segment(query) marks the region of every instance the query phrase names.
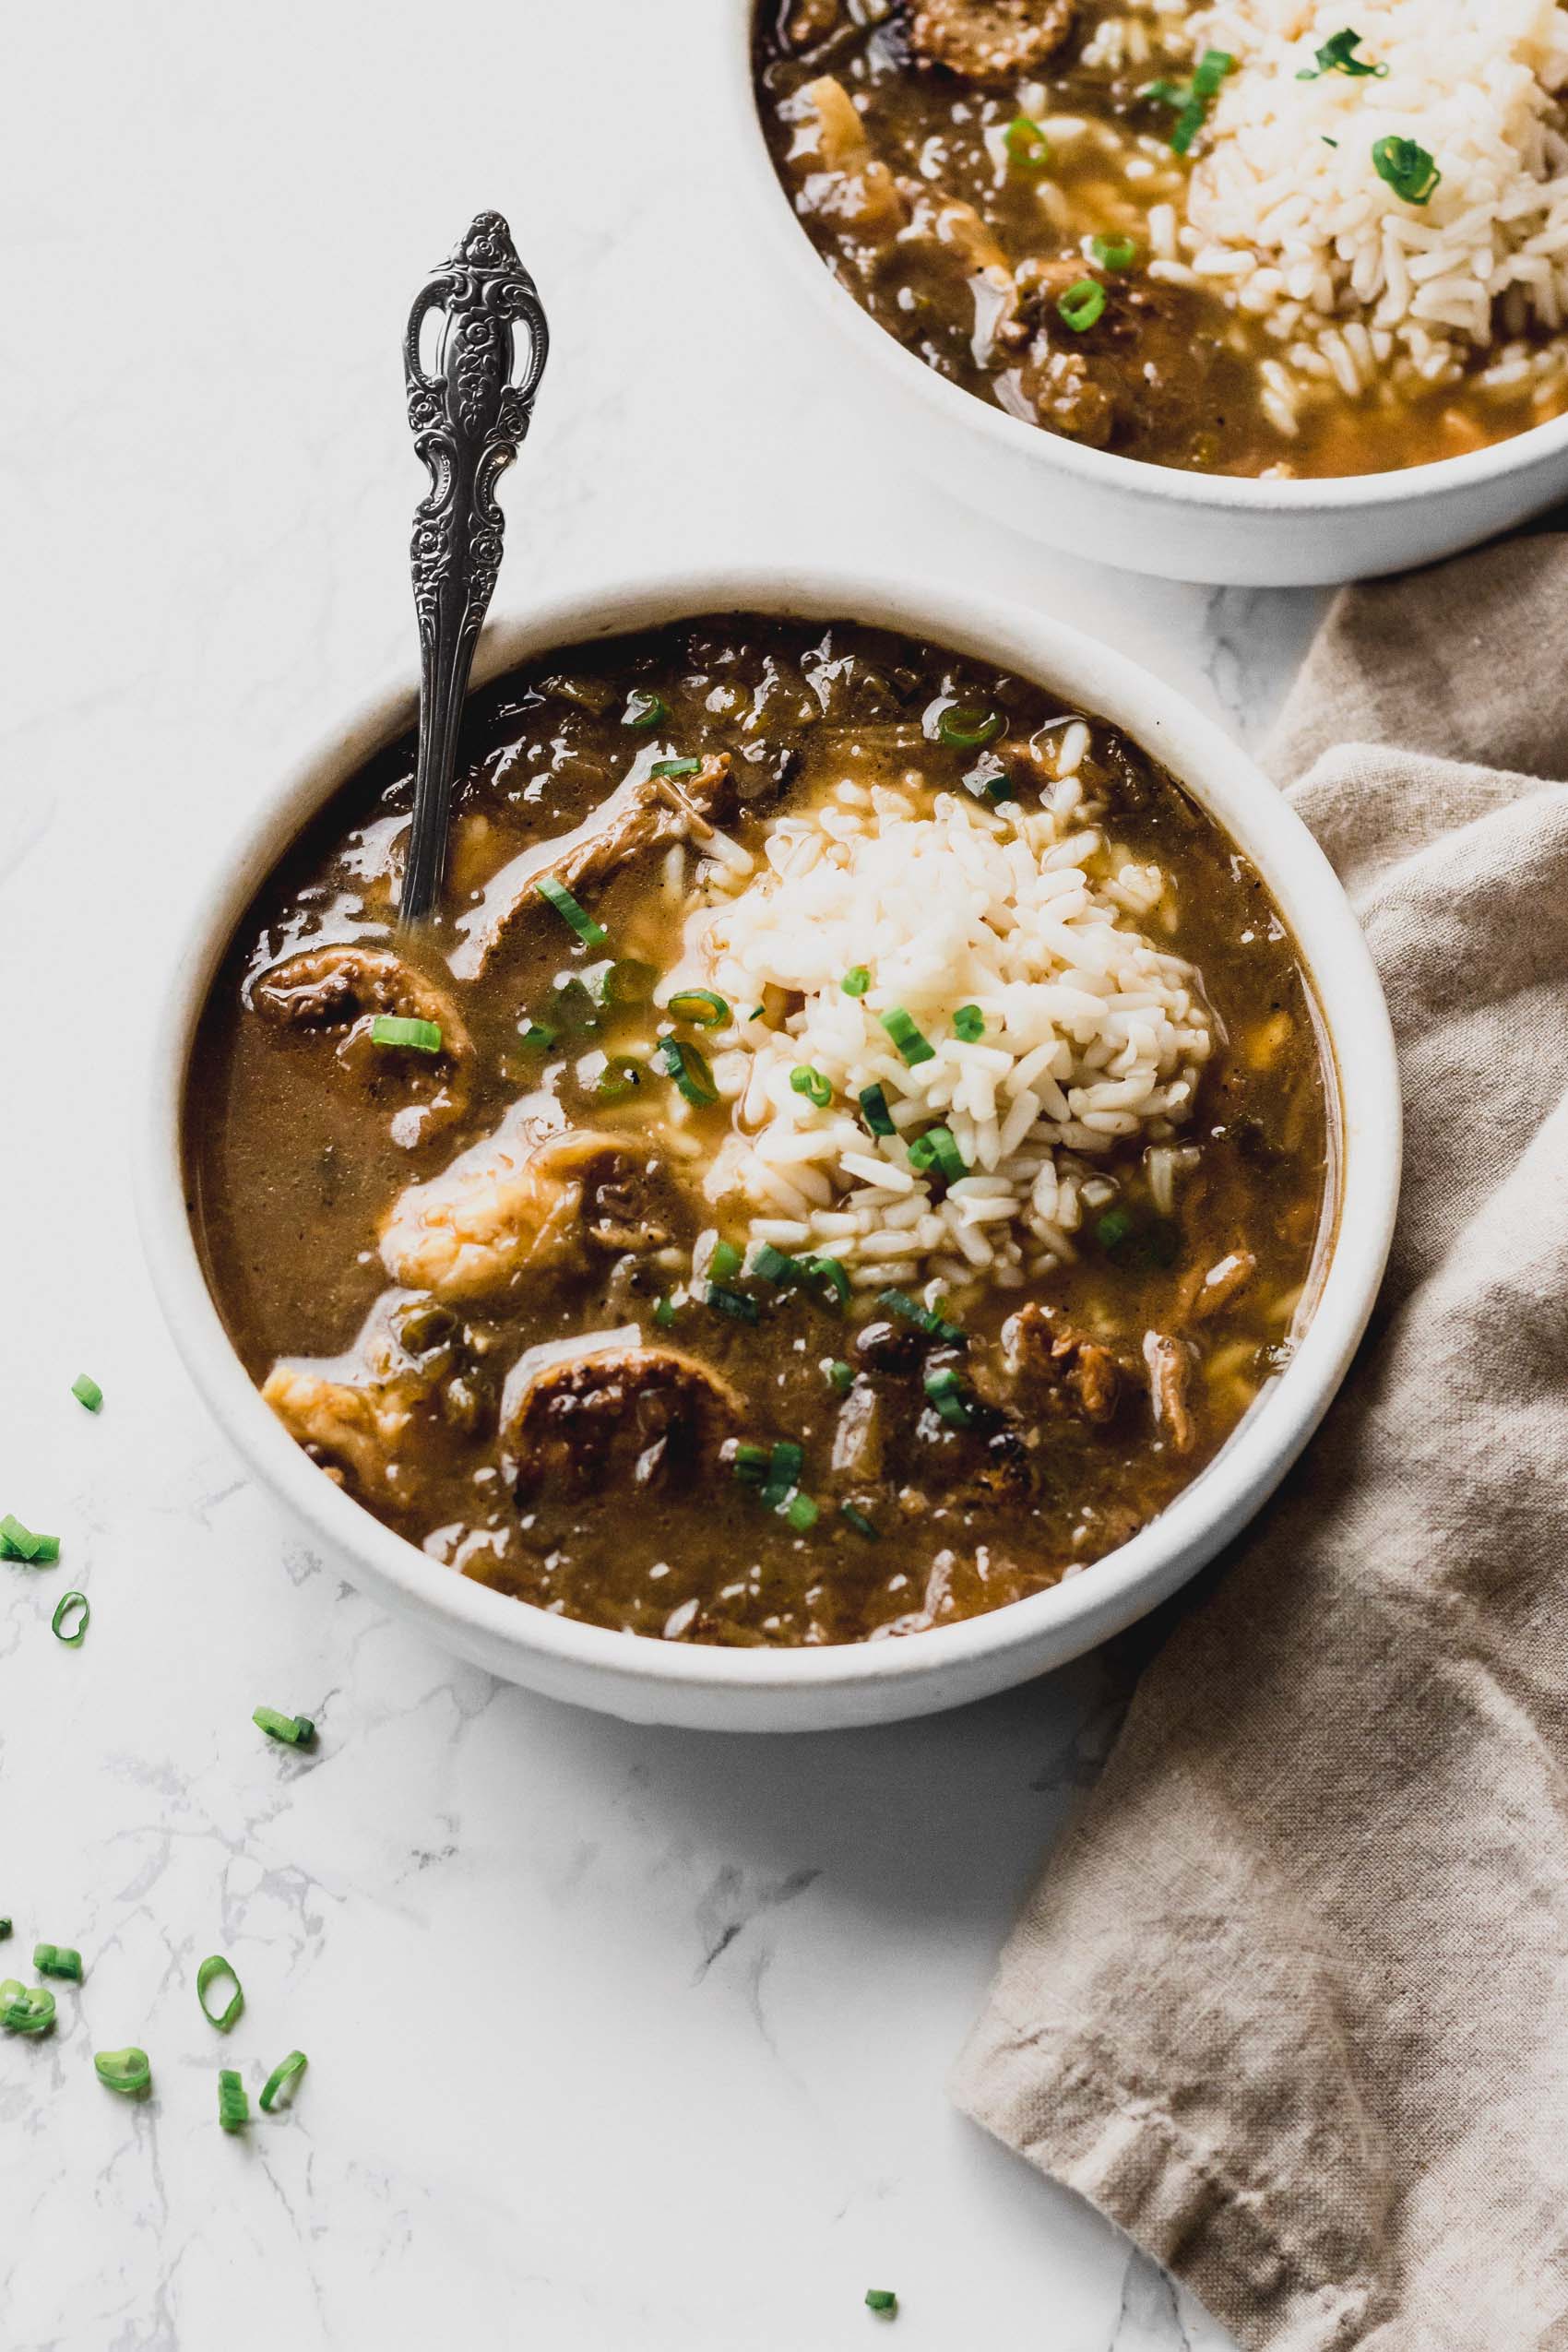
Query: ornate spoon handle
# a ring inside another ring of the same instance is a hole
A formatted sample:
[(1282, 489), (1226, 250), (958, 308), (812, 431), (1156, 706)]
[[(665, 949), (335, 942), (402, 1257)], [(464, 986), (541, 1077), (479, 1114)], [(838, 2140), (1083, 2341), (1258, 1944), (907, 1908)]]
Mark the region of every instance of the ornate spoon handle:
[[(526, 435), (548, 351), (548, 325), (533, 280), (515, 250), (506, 220), (496, 211), (479, 214), (449, 259), (434, 273), (411, 307), (404, 341), (408, 415), (432, 485), (417, 510), (410, 552), (422, 657), (418, 749), (413, 813), (399, 905), (404, 926), (427, 919), (438, 901), (445, 863), (449, 807), (458, 731), (475, 645), (495, 583), (503, 550), (504, 517), (494, 496), (495, 483)], [(434, 309), (445, 314), (434, 375), (425, 373), (419, 351), (424, 322)], [(519, 381), (513, 382), (517, 325), (526, 327), (528, 349)]]

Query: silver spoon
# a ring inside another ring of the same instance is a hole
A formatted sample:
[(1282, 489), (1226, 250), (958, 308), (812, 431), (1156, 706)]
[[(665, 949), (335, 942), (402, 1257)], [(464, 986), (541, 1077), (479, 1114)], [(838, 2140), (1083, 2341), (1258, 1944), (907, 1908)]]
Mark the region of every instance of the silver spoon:
[[(515, 250), (507, 223), (498, 212), (479, 214), (447, 261), (435, 270), (413, 303), (403, 341), (408, 412), (419, 454), (431, 472), (431, 489), (416, 511), (410, 555), (421, 645), (419, 736), (413, 810), (398, 911), (404, 928), (426, 920), (438, 903), (445, 864), (449, 811), (458, 731), (475, 646), (495, 583), (503, 549), (504, 517), (494, 495), (496, 482), (526, 435), (548, 353), (548, 327), (534, 282)], [(437, 309), (445, 314), (434, 375), (425, 372), (419, 350), (426, 318)], [(528, 347), (519, 380), (513, 382), (517, 326), (526, 328)]]

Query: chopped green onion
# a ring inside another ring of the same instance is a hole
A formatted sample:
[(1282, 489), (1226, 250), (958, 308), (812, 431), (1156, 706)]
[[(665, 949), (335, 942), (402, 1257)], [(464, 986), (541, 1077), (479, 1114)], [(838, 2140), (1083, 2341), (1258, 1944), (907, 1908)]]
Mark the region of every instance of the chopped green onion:
[(249, 2102), (239, 2073), (232, 2070), (220, 2070), (218, 2078), (219, 2095), (219, 2118), (222, 2130), (233, 2133), (248, 2125), (250, 2119)]
[(1096, 1238), (1103, 1248), (1113, 1251), (1131, 1235), (1134, 1221), (1130, 1214), (1123, 1208), (1114, 1208), (1100, 1217), (1096, 1225)]
[[(208, 2022), (219, 2031), (228, 2033), (238, 2020), (244, 2007), (244, 1996), (236, 1972), (230, 1962), (221, 1955), (214, 1954), (203, 1960), (197, 1969), (196, 1985), (198, 2002)], [(207, 1990), (215, 1980), (225, 1976), (232, 1984), (233, 1992), (223, 2011), (216, 2015), (207, 2002)]]
[(1042, 171), (1051, 160), (1051, 147), (1049, 138), (1040, 123), (1021, 111), (1008, 125), (1004, 133), (1004, 143), (1010, 160), (1023, 168), (1033, 171)]
[(754, 1324), (760, 1320), (760, 1311), (757, 1301), (747, 1294), (738, 1292), (710, 1281), (706, 1287), (704, 1297), (707, 1304), (733, 1320)]
[(622, 1004), (643, 1004), (648, 1001), (658, 976), (656, 967), (639, 958), (624, 958), (611, 962), (603, 975), (603, 995), (606, 1002)]
[(595, 1091), (603, 1100), (615, 1101), (626, 1099), (643, 1084), (646, 1075), (645, 1066), (633, 1057), (623, 1055), (607, 1056), (595, 1084)]
[(840, 983), (842, 992), (853, 998), (862, 998), (869, 991), (872, 977), (869, 968), (861, 965), (857, 965), (845, 973)]
[(934, 1057), (934, 1051), (906, 1010), (896, 1006), (879, 1016), (881, 1024), (907, 1063), (913, 1067)]
[(683, 1040), (668, 1036), (660, 1039), (654, 1058), (673, 1080), (684, 1099), (695, 1107), (706, 1107), (717, 1101), (718, 1092), (710, 1065), (700, 1051)]
[(943, 1123), (926, 1130), (911, 1146), (909, 1152), (910, 1165), (922, 1173), (934, 1165), (949, 1182), (955, 1182), (968, 1173), (968, 1166), (949, 1128)]
[(273, 2113), (279, 2094), (307, 2068), (308, 2061), (304, 2052), (296, 2049), (290, 2052), (272, 2072), (259, 2096), (259, 2104), (263, 2112)]
[(58, 1947), (47, 1942), (40, 1942), (34, 1948), (32, 1965), (39, 1975), (78, 1983), (82, 1980), (83, 1969), (79, 1952), (71, 1947)]
[(8, 2032), (25, 2035), (42, 2034), (54, 2023), (56, 2012), (55, 1997), (43, 1986), (28, 1987), (16, 1979), (7, 1979), (0, 1985), (0, 2026)]
[(746, 1017), (749, 1021), (760, 1020), (765, 1017), (766, 1008), (764, 1004), (758, 1004)]
[(0, 1557), (40, 1562), (52, 1562), (59, 1558), (60, 1542), (57, 1537), (37, 1534), (30, 1530), (12, 1514), (0, 1518)]
[(1206, 101), (1218, 95), (1223, 81), (1235, 69), (1236, 60), (1231, 53), (1210, 48), (1203, 53), (1193, 77), (1192, 94), (1194, 99)]
[(1056, 308), (1064, 324), (1075, 333), (1085, 332), (1098, 322), (1106, 308), (1106, 295), (1104, 288), (1096, 279), (1085, 278), (1077, 280), (1058, 298)]
[(693, 756), (663, 760), (653, 764), (648, 772), (652, 778), (679, 778), (696, 773), (704, 763), (699, 759)]
[(1380, 177), (1405, 201), (1414, 206), (1424, 206), (1443, 178), (1431, 154), (1414, 140), (1395, 137), (1385, 137), (1373, 143), (1372, 153), (1374, 167)]
[(880, 1293), (878, 1302), (897, 1317), (911, 1323), (930, 1336), (956, 1345), (965, 1337), (961, 1327), (944, 1320), (940, 1314), (927, 1309), (901, 1290), (890, 1289)]
[(1141, 95), (1158, 103), (1180, 110), (1169, 143), (1173, 151), (1185, 156), (1197, 135), (1206, 121), (1208, 102), (1217, 95), (1226, 76), (1235, 67), (1235, 58), (1228, 53), (1211, 49), (1204, 53), (1190, 85), (1158, 80), (1145, 87)]
[(779, 1513), (797, 1532), (806, 1532), (814, 1525), (819, 1515), (819, 1506), (810, 1497), (797, 1491), (790, 1495), (778, 1508)]
[(145, 2051), (133, 2045), (123, 2049), (95, 2053), (94, 2066), (100, 2080), (121, 2096), (134, 2097), (147, 2091), (151, 2082), (150, 2065)]
[(742, 1265), (742, 1253), (731, 1241), (720, 1240), (714, 1244), (707, 1261), (707, 1273), (720, 1280), (728, 1280), (741, 1272)]
[(661, 1329), (668, 1330), (674, 1326), (678, 1315), (674, 1301), (667, 1295), (661, 1295), (652, 1309), (652, 1318), (656, 1325)]
[(810, 1274), (826, 1282), (834, 1292), (839, 1307), (847, 1306), (850, 1294), (850, 1283), (847, 1271), (839, 1260), (829, 1253), (814, 1255), (805, 1262)]
[(13, 1934), (13, 1924), (10, 1918), (0, 1918), (0, 1941), (7, 1940)]
[(560, 1035), (559, 1030), (550, 1025), (530, 1021), (519, 1030), (520, 1041), (524, 1047), (537, 1051), (547, 1051), (556, 1043)]
[(608, 940), (608, 932), (582, 906), (570, 890), (552, 876), (545, 875), (534, 884), (535, 890), (561, 917), (584, 943), (591, 946), (600, 946)]
[(840, 1504), (840, 1515), (850, 1526), (864, 1538), (871, 1540), (879, 1540), (879, 1532), (873, 1522), (851, 1503), (845, 1502)]
[(623, 726), (640, 731), (651, 730), (668, 717), (668, 707), (657, 692), (638, 689), (629, 695), (621, 722)]
[(840, 1395), (848, 1394), (853, 1384), (854, 1375), (850, 1365), (842, 1360), (827, 1360), (824, 1368), (830, 1385)]
[(1192, 94), (1189, 85), (1164, 79), (1158, 79), (1144, 87), (1139, 94), (1145, 98), (1170, 108), (1180, 109), (1188, 102)]
[[(90, 1619), (90, 1606), (84, 1593), (74, 1590), (64, 1594), (57, 1605), (51, 1621), (51, 1631), (66, 1646), (79, 1646), (84, 1639)], [(71, 1620), (68, 1631), (66, 1620)]]
[(733, 1475), (742, 1483), (761, 1486), (766, 1479), (771, 1456), (768, 1448), (754, 1442), (740, 1442), (736, 1445), (732, 1460)]
[(1089, 240), (1089, 251), (1092, 258), (1103, 267), (1113, 272), (1124, 271), (1133, 266), (1137, 256), (1137, 245), (1131, 237), (1110, 237), (1098, 233)]
[(866, 2306), (873, 2311), (895, 2314), (897, 2308), (897, 2297), (894, 2291), (874, 2288), (866, 2290), (865, 2300)]
[(832, 1086), (826, 1075), (813, 1066), (802, 1064), (794, 1067), (790, 1074), (790, 1085), (793, 1090), (804, 1096), (818, 1109), (827, 1108), (832, 1099)]
[(316, 1731), (314, 1720), (302, 1715), (289, 1716), (267, 1706), (259, 1706), (253, 1711), (252, 1721), (272, 1739), (290, 1746), (308, 1746), (314, 1742)]
[(750, 1270), (757, 1277), (777, 1283), (802, 1278), (805, 1271), (804, 1262), (779, 1252), (772, 1243), (760, 1243), (754, 1255)]
[(96, 1413), (101, 1409), (103, 1399), (103, 1392), (97, 1383), (89, 1376), (84, 1373), (77, 1376), (72, 1385), (71, 1393), (89, 1411)]
[(962, 1041), (974, 1043), (983, 1035), (985, 1028), (984, 1016), (977, 1005), (971, 1004), (960, 1006), (956, 1010), (953, 1020), (954, 1034)]
[(774, 1449), (768, 1455), (768, 1487), (778, 1487), (784, 1494), (800, 1483), (800, 1476), (806, 1466), (806, 1449), (790, 1437), (775, 1437)]
[(873, 1135), (881, 1137), (891, 1136), (897, 1130), (889, 1111), (884, 1088), (877, 1083), (861, 1089), (858, 1099), (866, 1126)]
[(938, 738), (944, 743), (957, 748), (977, 749), (991, 743), (1005, 731), (1006, 720), (1002, 712), (989, 707), (952, 703), (942, 712), (937, 724)]
[(1391, 70), (1387, 63), (1374, 63), (1357, 58), (1353, 53), (1360, 44), (1361, 35), (1347, 28), (1335, 34), (1315, 52), (1315, 67), (1298, 71), (1296, 79), (1309, 82), (1336, 70), (1351, 77), (1386, 77)]
[(707, 1028), (723, 1026), (731, 1017), (731, 1008), (723, 997), (709, 990), (699, 989), (681, 992), (670, 999), (666, 1008), (672, 1017)]
[(926, 1371), (923, 1381), (925, 1394), (943, 1420), (952, 1426), (962, 1429), (973, 1425), (974, 1414), (959, 1376), (949, 1367)]
[(425, 1019), (377, 1014), (372, 1020), (370, 1035), (373, 1044), (415, 1051), (429, 1054), (438, 1053), (442, 1049), (443, 1037), (439, 1024)]

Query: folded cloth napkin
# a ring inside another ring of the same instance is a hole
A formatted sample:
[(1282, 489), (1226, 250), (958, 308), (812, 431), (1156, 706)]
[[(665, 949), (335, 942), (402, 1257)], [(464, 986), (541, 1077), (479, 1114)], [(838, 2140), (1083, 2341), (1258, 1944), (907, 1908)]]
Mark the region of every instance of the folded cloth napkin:
[(1568, 2352), (1568, 537), (1542, 536), (1339, 597), (1283, 718), (1271, 764), (1351, 892), (1384, 980), (1401, 1051), (1407, 1138), (1405, 1190), (1390, 1272), (1368, 1340), (1324, 1427), (1269, 1510), (1189, 1600), (1142, 1680), (1107, 1769), (1018, 1923), (955, 2080), (958, 2104), (1043, 2170), (1085, 2194), (1180, 2275), (1251, 2352)]

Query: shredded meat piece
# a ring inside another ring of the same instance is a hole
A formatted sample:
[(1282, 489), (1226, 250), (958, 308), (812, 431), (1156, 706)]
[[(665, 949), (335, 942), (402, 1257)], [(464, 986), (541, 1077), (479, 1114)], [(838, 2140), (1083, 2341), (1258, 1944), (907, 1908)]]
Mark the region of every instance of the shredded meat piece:
[(1256, 1256), (1245, 1248), (1232, 1251), (1206, 1270), (1189, 1278), (1178, 1305), (1182, 1319), (1206, 1320), (1221, 1312), (1246, 1288), (1256, 1269)]
[(1197, 1433), (1190, 1400), (1195, 1363), (1192, 1351), (1182, 1340), (1152, 1330), (1145, 1336), (1144, 1353), (1148, 1371), (1152, 1408), (1157, 1428), (1168, 1437), (1176, 1454), (1191, 1452)]
[(1001, 1335), (1005, 1359), (1012, 1372), (1032, 1391), (1041, 1391), (1057, 1409), (1071, 1409), (1094, 1425), (1106, 1426), (1114, 1417), (1123, 1394), (1123, 1369), (1113, 1352), (1101, 1344), (1062, 1325), (1053, 1308), (1031, 1301), (1008, 1320)]
[(663, 1228), (636, 1215), (636, 1169), (621, 1141), (593, 1130), (568, 1129), (539, 1138), (536, 1133), (500, 1134), (459, 1157), (446, 1171), (426, 1183), (408, 1187), (394, 1202), (380, 1229), (381, 1257), (393, 1279), (447, 1301), (498, 1299), (527, 1274), (582, 1259), (588, 1240), (614, 1250), (659, 1247), (668, 1237)]
[(972, 81), (1001, 81), (1031, 70), (1061, 45), (1073, 26), (1076, 0), (919, 0), (911, 24), (911, 42), (917, 53)]
[(565, 840), (533, 845), (491, 877), (475, 909), (458, 919), (465, 942), (450, 957), (454, 974), (464, 980), (481, 977), (514, 920), (526, 908), (538, 907), (537, 885), (546, 876), (576, 892), (600, 880), (631, 859), (685, 839), (712, 837), (711, 819), (731, 790), (730, 754), (706, 755), (697, 772), (681, 778), (647, 777), (624, 782)]
[(861, 117), (844, 86), (829, 75), (802, 86), (792, 104), (796, 131), (786, 160), (796, 187), (798, 207), (802, 213), (834, 218), (870, 240), (890, 240), (905, 224), (908, 210), (888, 165), (873, 153)]
[(834, 1473), (854, 1483), (874, 1483), (882, 1475), (885, 1434), (884, 1408), (874, 1387), (862, 1381), (852, 1387), (840, 1407), (835, 1428), (831, 1460)]
[[(469, 1035), (451, 996), (392, 952), (354, 944), (341, 944), (297, 952), (264, 971), (252, 989), (253, 1008), (271, 1024), (339, 1035), (336, 1062), (365, 1088), (395, 1078), (398, 1096), (414, 1111), (408, 1141), (417, 1140), (457, 1117), (467, 1104), (472, 1050)], [(442, 1044), (437, 1054), (374, 1044), (370, 1032), (378, 1014), (433, 1021), (441, 1029)]]
[(796, 4), (790, 11), (785, 27), (785, 40), (793, 50), (808, 48), (833, 31), (839, 21), (841, 0), (796, 0)]
[(1001, 380), (1016, 386), (1016, 398), (1007, 405), (1033, 412), (1047, 427), (1094, 446), (1106, 446), (1152, 426), (1172, 433), (1200, 410), (1214, 359), (1213, 346), (1194, 336), (1191, 304), (1182, 290), (1144, 279), (1102, 279), (1106, 305), (1088, 331), (1078, 335), (1063, 321), (1056, 304), (1072, 285), (1090, 275), (1080, 255), (1028, 259), (1016, 269), (1017, 310), (1004, 323), (1002, 340), (1024, 353), (1016, 374)]
[(689, 1483), (706, 1465), (710, 1469), (721, 1441), (739, 1424), (742, 1402), (734, 1391), (697, 1362), (669, 1349), (636, 1347), (600, 1350), (534, 1365), (525, 1355), (508, 1384), (503, 1427), (504, 1463), (520, 1500)]

